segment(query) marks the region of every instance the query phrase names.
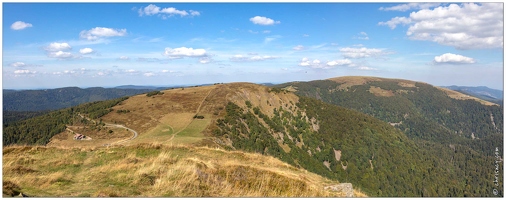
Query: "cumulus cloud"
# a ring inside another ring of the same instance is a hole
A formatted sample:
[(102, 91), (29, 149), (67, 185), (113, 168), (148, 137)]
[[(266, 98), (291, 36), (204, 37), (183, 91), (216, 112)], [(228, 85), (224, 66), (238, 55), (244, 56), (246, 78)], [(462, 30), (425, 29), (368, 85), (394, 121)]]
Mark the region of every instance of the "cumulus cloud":
[(90, 48), (82, 48), (84, 49), (80, 49), (79, 52), (82, 54), (89, 54), (94, 52), (94, 50)]
[(56, 43), (51, 43), (47, 46), (44, 49), (44, 50), (52, 52), (57, 51), (63, 51), (70, 50), (71, 48), (71, 46), (67, 43), (60, 43), (54, 42)]
[(304, 49), (304, 46), (300, 45), (296, 45), (298, 46), (293, 47), (293, 50), (299, 51)]
[(368, 33), (362, 32), (360, 32), (358, 36), (353, 37), (353, 39), (368, 40), (369, 38), (367, 34)]
[(207, 55), (206, 50), (204, 49), (196, 49), (184, 47), (179, 47), (181, 48), (165, 48), (165, 50), (164, 55), (172, 59), (187, 57), (206, 57)]
[(48, 55), (48, 57), (61, 59), (69, 59), (75, 57), (71, 54), (73, 53), (68, 52), (58, 51), (56, 52), (50, 52), (46, 55)]
[(256, 55), (251, 57), (247, 56), (239, 55), (235, 55), (229, 59), (234, 62), (248, 62), (261, 61), (275, 59), (279, 57), (271, 56), (260, 56)]
[(14, 73), (17, 74), (32, 74), (36, 73), (36, 71), (24, 70), (15, 70)]
[(435, 56), (434, 60), (433, 62), (437, 64), (447, 63), (452, 64), (470, 64), (475, 63), (475, 60), (473, 58), (467, 57), (461, 55), (449, 53), (445, 53), (445, 54), (439, 56)]
[(26, 64), (22, 62), (13, 62), (15, 63), (11, 63), (10, 66), (15, 67), (22, 67), (26, 66)]
[(29, 27), (32, 27), (32, 24), (21, 21), (17, 21), (15, 22), (11, 25), (11, 29), (14, 30), (22, 30)]
[(438, 6), (442, 3), (409, 3), (407, 4), (402, 4), (390, 7), (380, 7), (379, 10), (388, 11), (402, 11), (402, 12), (410, 10), (428, 9), (434, 7)]
[(358, 48), (353, 48), (348, 47), (344, 48), (341, 48), (340, 51), (345, 58), (361, 58), (372, 57), (376, 57), (388, 54), (390, 54), (381, 49), (371, 48), (364, 48), (366, 47)]
[(266, 17), (260, 16), (256, 16), (254, 17), (253, 17), (249, 19), (252, 23), (260, 25), (271, 25), (278, 24), (281, 22), (279, 21), (275, 21), (272, 19)]
[(200, 12), (199, 11), (189, 10), (189, 12), (188, 12), (184, 10), (179, 10), (173, 7), (161, 8), (155, 5), (151, 4), (143, 8), (142, 6), (138, 11), (140, 17), (144, 15), (148, 16), (155, 15), (159, 15), (163, 18), (172, 17), (170, 16), (178, 15), (182, 17), (187, 16), (199, 16)]
[(126, 29), (115, 29), (103, 27), (96, 27), (89, 30), (84, 30), (80, 32), (80, 38), (85, 39), (91, 41), (96, 40), (100, 38), (110, 37), (125, 36), (127, 32), (126, 33)]
[(339, 60), (327, 61), (329, 62), (323, 63), (317, 59), (311, 60), (305, 57), (303, 58), (302, 58), (299, 64), (299, 66), (308, 67), (316, 69), (329, 69), (338, 66), (351, 66), (353, 65), (352, 61), (347, 59)]
[(394, 30), (398, 24), (409, 25), (406, 35), (413, 40), (422, 40), (435, 42), (442, 45), (455, 47), (457, 49), (474, 49), (499, 48), (503, 47), (503, 3), (464, 3), (462, 4), (451, 4), (447, 6), (441, 6), (431, 9), (423, 9), (416, 12), (412, 12), (408, 17), (395, 17), (388, 21), (377, 23), (380, 25), (386, 25)]
[(335, 60), (327, 62), (327, 65), (330, 66), (339, 66), (348, 65), (352, 64), (352, 61), (348, 59), (344, 59), (340, 60)]

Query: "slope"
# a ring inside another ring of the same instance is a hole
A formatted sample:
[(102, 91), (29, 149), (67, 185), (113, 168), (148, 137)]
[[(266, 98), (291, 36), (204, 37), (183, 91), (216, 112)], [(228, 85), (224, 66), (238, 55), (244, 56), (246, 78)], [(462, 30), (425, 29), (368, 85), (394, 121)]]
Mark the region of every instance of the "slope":
[[(447, 90), (432, 86), (425, 83), (396, 79), (387, 79), (375, 77), (340, 77), (327, 80), (322, 80), (306, 82), (294, 82), (279, 85), (275, 88), (294, 91), (296, 94), (309, 97), (362, 112), (388, 123), (393, 127), (401, 131), (412, 140), (417, 148), (424, 156), (420, 158), (425, 164), (429, 163), (429, 167), (424, 176), (432, 174), (440, 167), (449, 170), (440, 174), (448, 174), (447, 180), (435, 184), (445, 185), (453, 181), (454, 188), (437, 188), (427, 194), (437, 194), (437, 196), (493, 196), (492, 191), (486, 187), (496, 187), (489, 182), (495, 178), (491, 175), (496, 173), (493, 168), (483, 168), (480, 163), (493, 163), (498, 160), (495, 154), (502, 155), (503, 137), (503, 107), (474, 99), (464, 99), (462, 94), (452, 91), (449, 95)], [(498, 192), (502, 196), (502, 189)]]
[[(255, 154), (201, 147), (171, 146), (156, 144), (144, 144), (125, 147), (105, 148), (89, 148), (21, 147), (7, 147), (3, 149), (3, 191), (4, 197), (22, 194), (33, 197), (345, 197), (345, 193), (326, 190), (324, 188), (338, 183), (301, 169), (297, 169), (274, 158)], [(355, 191), (354, 196), (366, 196), (362, 193)]]

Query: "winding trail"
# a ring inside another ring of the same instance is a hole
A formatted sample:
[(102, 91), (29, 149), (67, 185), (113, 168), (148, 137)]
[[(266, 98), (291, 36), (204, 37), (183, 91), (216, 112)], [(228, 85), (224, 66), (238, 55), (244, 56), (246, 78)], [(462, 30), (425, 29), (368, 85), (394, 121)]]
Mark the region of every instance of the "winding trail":
[[(110, 146), (123, 143), (134, 139), (137, 138), (138, 134), (138, 132), (130, 128), (123, 126), (125, 125), (115, 124), (105, 123), (104, 127), (110, 127), (123, 128), (127, 130), (127, 131), (131, 131), (133, 133), (132, 137), (118, 141), (111, 143), (102, 145), (105, 146)], [(93, 122), (96, 123), (96, 121), (84, 116), (79, 113), (78, 115), (81, 117)]]
[(108, 144), (104, 144), (104, 146), (109, 146), (117, 144), (120, 144), (134, 139), (138, 136), (138, 132), (132, 129), (119, 124), (110, 124), (106, 123), (104, 127), (109, 127), (124, 128), (128, 131), (129, 131), (133, 132), (133, 136), (129, 138), (118, 141)]
[[(187, 128), (188, 128), (188, 127), (195, 119), (193, 118), (185, 127), (172, 135), (170, 139), (165, 142), (169, 142), (173, 140), (177, 134), (181, 132)], [(198, 107), (196, 112), (195, 115), (197, 115), (200, 111), (201, 107), (207, 98), (210, 94), (215, 88), (213, 88), (213, 90), (212, 88), (200, 103), (199, 107)]]

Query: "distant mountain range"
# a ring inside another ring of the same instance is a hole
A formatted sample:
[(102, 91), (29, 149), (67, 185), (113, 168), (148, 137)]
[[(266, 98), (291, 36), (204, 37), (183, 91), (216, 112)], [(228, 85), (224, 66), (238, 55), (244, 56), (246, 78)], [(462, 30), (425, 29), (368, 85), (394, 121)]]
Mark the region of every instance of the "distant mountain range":
[(488, 101), (502, 105), (503, 99), (503, 91), (489, 88), (485, 86), (472, 87), (468, 86), (457, 86), (454, 85), (450, 86), (442, 86), (442, 87), (456, 91), (472, 96)]
[(130, 96), (155, 90), (160, 88), (155, 88), (139, 86), (120, 86), (120, 88), (109, 88), (95, 87), (83, 89), (76, 87), (69, 87), (52, 89), (36, 90), (3, 90), (3, 111), (35, 111), (54, 110), (73, 106), (88, 102), (108, 100), (126, 96)]

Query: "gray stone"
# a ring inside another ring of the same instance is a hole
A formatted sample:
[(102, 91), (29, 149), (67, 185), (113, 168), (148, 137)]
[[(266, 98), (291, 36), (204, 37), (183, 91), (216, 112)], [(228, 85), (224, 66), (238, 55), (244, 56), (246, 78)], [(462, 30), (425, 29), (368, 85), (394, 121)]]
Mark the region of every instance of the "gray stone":
[(340, 184), (328, 186), (324, 187), (325, 190), (331, 190), (337, 192), (341, 192), (345, 194), (345, 197), (354, 197), (352, 184), (350, 183), (340, 183)]

